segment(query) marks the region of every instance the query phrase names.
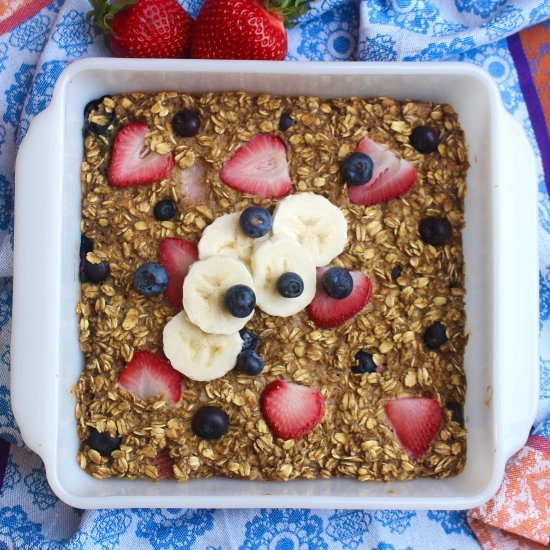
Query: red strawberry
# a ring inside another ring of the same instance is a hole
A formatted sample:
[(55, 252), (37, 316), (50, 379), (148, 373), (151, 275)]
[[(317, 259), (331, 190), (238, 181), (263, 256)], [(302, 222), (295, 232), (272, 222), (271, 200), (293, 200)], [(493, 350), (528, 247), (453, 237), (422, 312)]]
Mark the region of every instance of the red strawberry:
[(163, 479), (174, 478), (174, 474), (173, 470), (174, 460), (170, 456), (168, 452), (164, 449), (159, 451), (156, 456), (153, 460), (152, 464), (157, 468), (159, 479)]
[(369, 278), (361, 272), (355, 271), (350, 272), (353, 280), (353, 289), (351, 294), (347, 297), (343, 299), (336, 299), (329, 296), (324, 289), (321, 282), (322, 276), (328, 267), (317, 268), (317, 280), (316, 293), (314, 298), (307, 308), (308, 313), (317, 326), (321, 328), (333, 328), (343, 323), (351, 318), (359, 312), (369, 301), (372, 291), (372, 284)]
[(176, 167), (172, 175), (172, 179), (179, 185), (180, 205), (184, 211), (186, 204), (190, 203), (194, 204), (206, 201), (208, 199), (207, 186), (205, 182), (206, 163), (201, 159), (196, 159), (194, 163), (191, 167), (182, 170)]
[(351, 202), (362, 205), (373, 205), (400, 195), (410, 189), (416, 180), (416, 170), (412, 164), (406, 160), (397, 158), (392, 152), (365, 136), (358, 144), (356, 151), (366, 154), (372, 159), (374, 165), (372, 178), (364, 185), (348, 186), (348, 195)]
[(287, 53), (287, 38), (285, 26), (291, 27), (295, 24), (295, 20), (308, 10), (307, 0), (206, 0), (199, 13), (193, 30), (191, 52), (193, 58), (206, 59), (252, 59), (281, 60), (285, 58)]
[(238, 147), (233, 157), (225, 162), (220, 174), (222, 180), (231, 187), (240, 191), (264, 198), (278, 198), (286, 194), (291, 190), (292, 184), (289, 174), (285, 147), (281, 140), (272, 134), (257, 134), (249, 141)]
[(172, 153), (160, 154), (154, 152), (145, 145), (145, 136), (149, 131), (149, 127), (145, 123), (135, 122), (127, 125), (120, 129), (114, 139), (108, 171), (108, 180), (111, 185), (122, 187), (152, 183), (167, 177), (172, 170), (174, 163)]
[(96, 31), (106, 35), (108, 45), (113, 53), (118, 57), (149, 58), (176, 58), (189, 56), (193, 20), (176, 0), (118, 0), (111, 4), (106, 0), (90, 0), (93, 9), (88, 13), (87, 18), (93, 18)]
[(275, 436), (286, 440), (291, 439), (299, 440), (309, 433), (322, 419), (326, 410), (324, 397), (320, 391), (304, 386), (281, 380), (275, 380), (268, 384), (261, 395), (261, 409), (268, 425)]
[(134, 353), (133, 358), (126, 365), (121, 373), (118, 381), (119, 385), (132, 394), (143, 399), (148, 399), (153, 396), (162, 395), (165, 400), (171, 404), (177, 403), (181, 399), (182, 387), (182, 375), (171, 366), (169, 362), (149, 351), (143, 350)]
[(182, 309), (183, 287), (183, 282), (192, 263), (198, 259), (198, 249), (196, 244), (179, 238), (166, 238), (161, 241), (159, 255), (160, 263), (166, 270), (168, 274), (168, 284), (164, 294), (168, 302), (174, 307), (178, 309)]
[(386, 418), (391, 426), (400, 445), (413, 458), (417, 458), (427, 449), (440, 428), (443, 416), (441, 407), (437, 401), (430, 398), (413, 397), (391, 400), (386, 402), (385, 407)]

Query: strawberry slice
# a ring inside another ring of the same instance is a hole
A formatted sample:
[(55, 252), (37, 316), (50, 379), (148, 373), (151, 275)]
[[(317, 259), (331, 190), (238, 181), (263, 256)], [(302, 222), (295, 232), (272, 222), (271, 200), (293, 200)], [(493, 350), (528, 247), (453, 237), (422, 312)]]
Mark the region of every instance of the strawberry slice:
[(192, 263), (198, 259), (198, 249), (196, 244), (180, 238), (164, 238), (160, 244), (159, 260), (161, 265), (165, 268), (168, 274), (168, 284), (164, 292), (165, 297), (172, 306), (178, 309), (182, 309), (183, 289), (183, 282)]
[(174, 162), (172, 153), (160, 154), (153, 151), (145, 145), (145, 136), (149, 131), (149, 127), (145, 123), (135, 122), (127, 125), (118, 131), (114, 139), (108, 173), (108, 180), (111, 185), (121, 187), (149, 184), (167, 177), (173, 169)]
[(159, 479), (163, 479), (174, 478), (174, 474), (173, 470), (174, 460), (170, 456), (166, 449), (162, 449), (164, 450), (159, 451), (156, 456), (153, 460), (152, 464), (157, 468), (158, 474)]
[(180, 194), (180, 207), (185, 210), (187, 201), (194, 204), (206, 201), (208, 199), (207, 186), (205, 181), (206, 167), (206, 163), (201, 159), (196, 159), (193, 165), (186, 169), (175, 169), (172, 175), (171, 179), (175, 181), (179, 186)]
[(426, 450), (441, 427), (443, 415), (441, 407), (435, 399), (421, 397), (413, 397), (409, 398), (403, 398), (387, 401), (385, 405), (385, 411), (386, 417), (393, 430), (400, 445), (412, 458), (417, 458)]
[(281, 140), (272, 134), (257, 134), (249, 141), (238, 147), (233, 157), (225, 162), (220, 174), (222, 180), (229, 186), (237, 190), (264, 198), (277, 198), (287, 194), (291, 190), (292, 184), (289, 174), (285, 147)]
[(343, 299), (336, 299), (329, 296), (324, 289), (321, 282), (322, 277), (328, 267), (317, 268), (317, 283), (315, 296), (307, 308), (308, 314), (318, 327), (323, 328), (333, 328), (340, 325), (354, 316), (368, 303), (372, 293), (372, 284), (369, 278), (361, 272), (355, 271), (350, 272), (353, 280), (353, 289), (351, 294), (347, 297)]
[(390, 151), (366, 136), (358, 144), (356, 151), (366, 154), (372, 159), (374, 165), (372, 178), (366, 184), (358, 186), (348, 186), (348, 195), (351, 202), (355, 204), (366, 205), (373, 205), (397, 197), (410, 189), (416, 180), (416, 168), (409, 162), (397, 157)]
[(268, 384), (261, 395), (261, 409), (268, 425), (275, 436), (286, 440), (291, 439), (299, 440), (309, 433), (322, 419), (326, 410), (324, 397), (320, 391), (304, 386), (281, 380), (275, 380)]
[(140, 398), (145, 400), (155, 396), (162, 395), (165, 400), (171, 404), (175, 404), (181, 399), (182, 387), (182, 375), (172, 367), (169, 362), (149, 351), (143, 350), (135, 352), (130, 362), (128, 362), (119, 377), (118, 384), (127, 391)]

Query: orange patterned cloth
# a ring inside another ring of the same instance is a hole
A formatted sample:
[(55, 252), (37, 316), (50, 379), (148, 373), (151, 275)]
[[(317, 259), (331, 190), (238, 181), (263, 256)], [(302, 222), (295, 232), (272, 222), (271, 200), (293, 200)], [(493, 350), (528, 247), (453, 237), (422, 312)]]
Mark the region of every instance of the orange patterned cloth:
[[(528, 439), (525, 446), (509, 460), (502, 485), (496, 495), (482, 506), (468, 512), (468, 522), (484, 550), (535, 550), (550, 547), (550, 417), (547, 418)], [(540, 150), (547, 186), (550, 191), (550, 92), (550, 19), (508, 38), (508, 45), (517, 70), (519, 81)], [(548, 397), (547, 390), (540, 396)]]
[(468, 522), (483, 548), (487, 550), (531, 550), (547, 548), (550, 542), (550, 440), (538, 435), (533, 435), (527, 440), (527, 445), (512, 457), (507, 464), (504, 481), (496, 495), (482, 506), (468, 511)]
[(35, 0), (0, 0), (0, 19), (4, 19), (11, 16), (26, 4), (32, 4)]
[(519, 34), (523, 48), (530, 67), (533, 83), (537, 91), (544, 116), (547, 129), (550, 128), (550, 25), (548, 20), (545, 23), (526, 29)]
[(53, 0), (0, 0), (0, 35), (1, 35), (29, 18), (51, 2)]

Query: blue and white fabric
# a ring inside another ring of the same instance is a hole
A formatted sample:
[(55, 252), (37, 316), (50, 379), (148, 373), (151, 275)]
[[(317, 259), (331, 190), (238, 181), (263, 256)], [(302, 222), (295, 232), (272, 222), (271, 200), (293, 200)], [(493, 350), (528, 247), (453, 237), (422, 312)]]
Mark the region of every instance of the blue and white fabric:
[[(253, 510), (111, 510), (83, 511), (71, 508), (55, 498), (48, 485), (41, 460), (25, 448), (12, 415), (9, 398), (9, 346), (12, 280), (14, 162), (16, 153), (33, 117), (48, 106), (56, 79), (67, 64), (80, 57), (109, 55), (84, 16), (89, 7), (85, 0), (55, 0), (0, 39), (0, 437), (12, 444), (0, 499), (0, 549), (35, 549), (194, 548), (203, 550), (240, 549), (288, 550), (297, 549), (365, 549), (382, 550), (467, 549), (480, 548), (466, 522), (463, 511), (421, 511)], [(536, 152), (537, 146), (505, 37), (550, 16), (550, 0), (317, 0), (302, 22), (289, 32), (289, 60), (370, 60), (379, 61), (456, 60), (467, 61), (486, 68), (498, 84), (507, 109), (523, 124)], [(539, 161), (541, 252), (541, 387), (539, 421), (550, 413), (550, 206)], [(193, 17), (201, 8), (202, 0), (180, 0)]]

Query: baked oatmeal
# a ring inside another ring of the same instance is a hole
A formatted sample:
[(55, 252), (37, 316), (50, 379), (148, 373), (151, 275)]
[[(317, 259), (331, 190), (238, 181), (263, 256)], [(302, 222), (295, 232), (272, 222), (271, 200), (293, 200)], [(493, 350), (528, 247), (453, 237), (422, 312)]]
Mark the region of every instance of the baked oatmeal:
[(450, 105), (388, 99), (283, 97), (236, 92), (193, 95), (178, 93), (109, 95), (86, 106), (83, 157), (81, 172), (82, 199), (81, 298), (77, 308), (84, 368), (76, 387), (80, 467), (97, 478), (174, 478), (179, 481), (214, 476), (274, 480), (343, 476), (366, 480), (399, 480), (457, 475), (467, 459), (463, 409), (466, 386), (463, 363), (465, 345), (464, 270), (461, 235), (468, 163), (464, 139), (456, 114)]

